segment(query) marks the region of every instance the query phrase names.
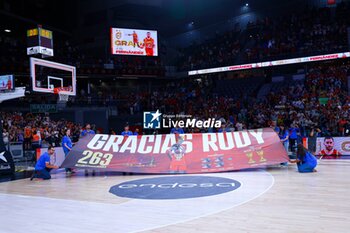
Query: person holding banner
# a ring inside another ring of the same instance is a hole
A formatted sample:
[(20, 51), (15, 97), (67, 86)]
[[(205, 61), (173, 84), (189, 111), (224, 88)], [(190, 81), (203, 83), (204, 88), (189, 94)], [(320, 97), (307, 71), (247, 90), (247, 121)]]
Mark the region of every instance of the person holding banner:
[[(66, 158), (68, 154), (71, 150), (73, 145), (70, 137), (70, 129), (68, 129), (65, 131), (65, 135), (62, 139), (62, 146), (65, 156)], [(70, 168), (66, 168), (66, 173), (73, 173), (72, 169)]]
[[(86, 129), (81, 132), (81, 137), (84, 137), (88, 135), (95, 135), (95, 131), (91, 129), (91, 125), (90, 124), (86, 124), (85, 128)], [(85, 176), (88, 176), (89, 175), (88, 170), (85, 169)], [(92, 175), (95, 176), (95, 170), (92, 170)]]
[[(288, 153), (289, 143), (289, 131), (283, 126), (285, 125), (281, 125), (279, 128), (278, 135), (279, 133), (279, 137), (287, 153)], [(285, 163), (281, 163), (281, 166), (287, 166), (288, 164), (286, 161)]]
[(317, 160), (315, 156), (313, 154), (306, 150), (302, 144), (298, 144), (297, 147), (297, 158), (294, 160), (290, 160), (291, 163), (297, 163), (298, 169), (298, 171), (301, 173), (316, 172), (318, 171), (314, 168), (317, 166)]
[(35, 166), (35, 170), (31, 178), (30, 177), (31, 182), (34, 178), (40, 178), (46, 180), (51, 179), (50, 171), (53, 169), (57, 169), (60, 167), (50, 164), (50, 157), (54, 155), (55, 151), (54, 147), (50, 145), (48, 148), (48, 151), (41, 155)]
[(296, 124), (292, 124), (289, 130), (289, 138), (290, 148), (293, 153), (295, 150), (295, 145), (297, 141), (298, 137), (299, 128)]
[(288, 130), (283, 126), (285, 125), (281, 125), (280, 127), (279, 134), (278, 132), (281, 141), (286, 151), (288, 152), (289, 144), (289, 134)]

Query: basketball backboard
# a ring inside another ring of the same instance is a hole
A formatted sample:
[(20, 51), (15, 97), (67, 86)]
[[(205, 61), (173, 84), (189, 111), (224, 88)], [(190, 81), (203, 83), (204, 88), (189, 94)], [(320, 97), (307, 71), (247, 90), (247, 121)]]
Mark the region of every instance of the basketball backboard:
[(73, 96), (77, 95), (76, 94), (76, 68), (73, 66), (31, 57), (30, 60), (30, 68), (32, 84), (32, 90), (36, 92), (48, 93), (52, 93), (57, 94), (57, 89), (62, 94)]

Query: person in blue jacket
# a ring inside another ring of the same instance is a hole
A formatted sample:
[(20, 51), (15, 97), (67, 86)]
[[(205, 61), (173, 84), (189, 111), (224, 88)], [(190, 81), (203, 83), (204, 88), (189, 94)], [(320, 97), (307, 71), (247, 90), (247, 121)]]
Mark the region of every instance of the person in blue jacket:
[(316, 172), (318, 171), (314, 168), (317, 166), (317, 161), (316, 157), (313, 154), (306, 150), (302, 144), (298, 144), (297, 149), (297, 159), (289, 162), (293, 163), (297, 163), (298, 169), (298, 171), (301, 173)]

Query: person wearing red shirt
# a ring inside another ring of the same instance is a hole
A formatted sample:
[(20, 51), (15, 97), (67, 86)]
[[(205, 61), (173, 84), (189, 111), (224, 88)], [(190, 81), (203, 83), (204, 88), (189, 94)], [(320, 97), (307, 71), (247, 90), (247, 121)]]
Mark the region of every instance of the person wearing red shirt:
[(153, 56), (154, 52), (154, 46), (155, 48), (154, 40), (151, 36), (151, 33), (149, 32), (147, 32), (147, 36), (144, 40), (144, 42), (143, 47), (145, 48), (146, 56)]
[(128, 34), (128, 35), (133, 37), (133, 41), (134, 45), (133, 44), (134, 47), (137, 46), (139, 47), (138, 42), (138, 36), (136, 32), (134, 30), (132, 34)]
[(10, 78), (9, 77), (7, 84), (7, 89), (10, 90), (12, 89), (12, 83)]
[(334, 149), (334, 141), (333, 137), (325, 137), (324, 142), (325, 149), (323, 149), (319, 152), (320, 158), (320, 159), (324, 158), (329, 159), (333, 159), (340, 158), (338, 157), (342, 155), (341, 154), (338, 150)]

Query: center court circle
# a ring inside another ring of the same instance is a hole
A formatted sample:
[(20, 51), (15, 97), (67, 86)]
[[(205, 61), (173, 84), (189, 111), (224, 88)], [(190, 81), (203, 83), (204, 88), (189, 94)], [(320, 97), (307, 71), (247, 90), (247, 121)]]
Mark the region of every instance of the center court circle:
[(118, 184), (110, 188), (109, 192), (117, 196), (122, 197), (138, 199), (160, 199), (162, 200), (175, 199), (196, 198), (216, 195), (233, 191), (241, 187), (241, 183), (236, 180), (228, 178), (209, 176), (165, 176), (163, 177), (149, 178), (129, 181)]

